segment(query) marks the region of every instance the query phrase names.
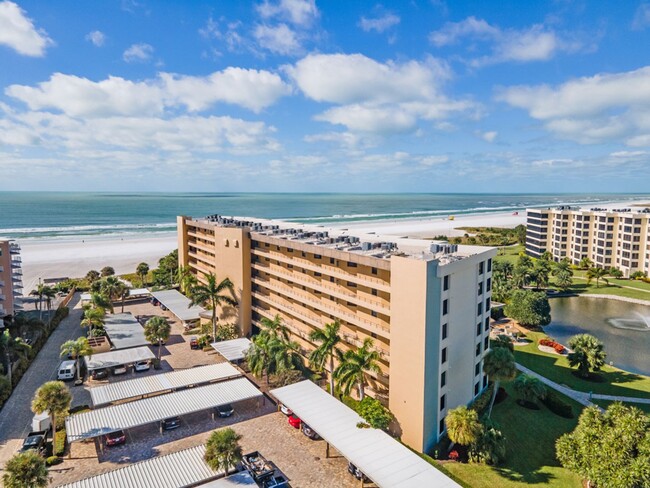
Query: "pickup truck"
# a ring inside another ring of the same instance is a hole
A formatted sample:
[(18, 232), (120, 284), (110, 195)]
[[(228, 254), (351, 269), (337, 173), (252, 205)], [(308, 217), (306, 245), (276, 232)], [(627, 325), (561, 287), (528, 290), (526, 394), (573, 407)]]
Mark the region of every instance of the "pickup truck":
[(24, 441), (22, 446), (19, 452), (26, 452), (31, 450), (35, 450), (39, 454), (44, 455), (46, 448), (46, 439), (47, 431), (34, 431), (29, 433), (27, 437)]
[(275, 466), (268, 461), (257, 451), (247, 454), (242, 457), (242, 464), (245, 469), (248, 470), (251, 475), (256, 482), (261, 482), (261, 481), (272, 477), (275, 471)]

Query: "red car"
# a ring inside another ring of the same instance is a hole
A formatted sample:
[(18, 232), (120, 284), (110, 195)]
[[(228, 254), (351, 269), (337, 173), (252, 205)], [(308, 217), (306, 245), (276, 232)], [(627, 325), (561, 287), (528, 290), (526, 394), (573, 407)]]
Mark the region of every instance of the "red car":
[(196, 336), (192, 336), (190, 339), (190, 348), (193, 349), (199, 349), (199, 344), (198, 339)]
[(125, 433), (121, 430), (117, 430), (119, 431), (114, 432), (104, 435), (104, 439), (107, 446), (114, 446), (123, 444), (126, 442), (126, 438)]
[(292, 414), (288, 416), (288, 423), (293, 427), (296, 429), (299, 429), (301, 425), (301, 419), (296, 416)]

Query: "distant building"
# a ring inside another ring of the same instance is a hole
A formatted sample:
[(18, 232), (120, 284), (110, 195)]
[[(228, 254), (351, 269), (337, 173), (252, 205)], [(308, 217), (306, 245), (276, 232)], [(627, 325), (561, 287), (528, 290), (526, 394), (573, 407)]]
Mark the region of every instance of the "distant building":
[(597, 267), (604, 268), (614, 267), (620, 269), (626, 278), (638, 270), (650, 274), (650, 208), (603, 209), (599, 208), (583, 209), (574, 207), (562, 206), (557, 208), (539, 209), (527, 209), (526, 254), (536, 258), (548, 250), (556, 262), (567, 257), (573, 264), (577, 264), (584, 258), (589, 258)]
[(342, 350), (359, 347), (366, 338), (371, 338), (380, 357), (381, 373), (372, 374), (366, 392), (386, 403), (399, 421), (404, 443), (424, 452), (434, 445), (445, 428), (444, 419), (449, 409), (471, 402), (487, 385), (487, 378), (482, 371), (482, 360), (488, 346), (492, 259), (497, 254), (494, 248), (474, 246), (454, 246), (445, 242), (366, 235), (351, 235), (345, 231), (273, 221), (224, 218), (216, 215), (204, 219), (178, 218), (179, 261), (203, 283), (205, 274), (215, 273), (219, 280), (228, 277), (234, 284), (238, 308), (222, 313), (221, 321), (238, 323), (244, 335), (254, 333), (261, 318), (281, 315), (305, 358), (316, 346), (309, 338), (310, 332), (336, 320), (341, 322)]
[[(0, 319), (5, 317), (14, 315), (17, 311), (22, 310), (22, 303), (21, 298), (23, 294), (22, 281), (22, 273), (20, 253), (20, 248), (18, 244), (10, 240), (0, 240)], [(3, 322), (0, 320), (0, 326)]]

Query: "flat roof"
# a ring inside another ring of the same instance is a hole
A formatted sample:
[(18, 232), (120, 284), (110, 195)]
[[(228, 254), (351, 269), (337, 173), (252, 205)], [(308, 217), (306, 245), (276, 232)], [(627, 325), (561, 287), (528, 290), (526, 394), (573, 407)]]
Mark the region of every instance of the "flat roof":
[(149, 345), (149, 341), (146, 340), (143, 327), (140, 323), (130, 312), (125, 313), (107, 314), (104, 320), (104, 327), (111, 342), (115, 349), (126, 349), (141, 346)]
[(195, 486), (221, 475), (224, 471), (215, 471), (204, 462), (205, 445), (200, 445), (169, 454), (156, 457), (71, 483), (58, 486), (66, 488), (173, 488)]
[(237, 361), (243, 359), (251, 345), (251, 341), (247, 338), (239, 338), (230, 340), (212, 343), (211, 346), (220, 354), (229, 361)]
[(112, 432), (148, 424), (172, 417), (184, 415), (212, 408), (221, 405), (237, 402), (262, 396), (261, 392), (250, 382), (245, 377), (227, 381), (165, 394), (131, 402), (99, 408), (90, 411), (68, 416), (65, 421), (68, 442), (72, 442), (97, 437)]
[(137, 288), (135, 289), (130, 289), (129, 292), (129, 297), (136, 296), (142, 296), (149, 295), (152, 293), (146, 288)]
[(80, 294), (80, 300), (85, 301), (90, 301), (92, 297), (90, 293), (85, 292)]
[(402, 444), (381, 430), (372, 428), (358, 428), (357, 423), (364, 421), (358, 414), (309, 380), (272, 390), (271, 394), (290, 409), (377, 485), (382, 488), (418, 488), (425, 487), (448, 488), (461, 488), (459, 485)]
[(92, 370), (106, 368), (126, 364), (130, 364), (139, 361), (150, 360), (154, 358), (155, 356), (149, 347), (140, 347), (111, 351), (103, 353), (98, 353), (85, 357), (85, 360), (88, 370)]
[(259, 487), (248, 471), (242, 471), (224, 478), (222, 478), (199, 485), (199, 488), (232, 488), (249, 486), (254, 487)]
[(190, 306), (191, 300), (176, 290), (172, 289), (173, 290), (167, 290), (151, 292), (152, 296), (162, 304), (169, 310), (179, 319), (184, 322), (198, 320), (200, 317), (200, 313), (206, 311), (203, 307), (196, 305)]
[(120, 381), (89, 389), (94, 407), (127, 399), (204, 383), (233, 378), (241, 376), (241, 372), (228, 363), (221, 363), (197, 367), (142, 377), (124, 381)]

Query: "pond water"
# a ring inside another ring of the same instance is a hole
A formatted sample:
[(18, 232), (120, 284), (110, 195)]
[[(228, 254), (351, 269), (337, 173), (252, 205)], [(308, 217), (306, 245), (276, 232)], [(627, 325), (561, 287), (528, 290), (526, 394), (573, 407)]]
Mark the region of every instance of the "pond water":
[(552, 323), (544, 328), (547, 334), (559, 342), (566, 345), (571, 336), (582, 333), (588, 333), (598, 338), (604, 343), (607, 356), (606, 361), (621, 369), (635, 373), (650, 375), (650, 307), (616, 300), (579, 297), (564, 297), (550, 299)]

